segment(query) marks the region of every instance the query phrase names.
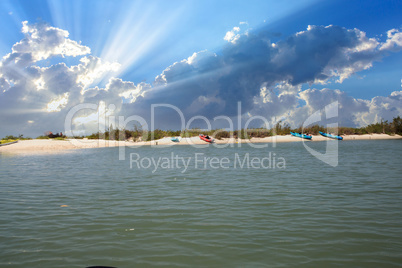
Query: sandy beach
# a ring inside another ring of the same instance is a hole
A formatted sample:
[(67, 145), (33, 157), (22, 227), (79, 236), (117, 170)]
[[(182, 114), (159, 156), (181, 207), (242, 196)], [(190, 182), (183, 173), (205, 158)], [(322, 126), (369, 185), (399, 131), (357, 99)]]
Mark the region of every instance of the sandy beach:
[[(203, 145), (208, 146), (209, 144), (199, 139), (199, 137), (184, 138), (180, 138), (180, 142), (172, 142), (170, 137), (157, 140), (137, 142), (123, 141), (93, 140), (79, 139), (54, 140), (50, 139), (46, 140), (42, 139), (23, 140), (16, 143), (0, 147), (0, 153), (47, 153), (65, 151), (77, 149), (82, 149), (125, 146), (132, 147), (153, 145), (154, 146), (194, 145)], [(239, 143), (243, 144), (250, 143), (297, 142), (312, 142), (329, 140), (328, 138), (318, 135), (314, 135), (311, 141), (302, 139), (289, 135), (277, 136), (262, 138), (252, 138), (248, 140), (232, 139), (228, 138), (219, 140), (215, 139), (215, 144), (234, 144)], [(368, 134), (364, 135), (347, 135), (343, 136), (345, 141), (352, 140), (377, 140), (402, 139), (402, 136), (398, 135), (376, 134)]]

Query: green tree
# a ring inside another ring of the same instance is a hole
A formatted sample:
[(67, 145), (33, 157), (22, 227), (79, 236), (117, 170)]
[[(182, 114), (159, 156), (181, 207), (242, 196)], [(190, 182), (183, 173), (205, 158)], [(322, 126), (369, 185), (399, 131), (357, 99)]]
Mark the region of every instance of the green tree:
[(400, 116), (399, 116), (395, 118), (393, 118), (392, 126), (393, 130), (393, 132), (397, 134), (402, 135), (402, 120)]

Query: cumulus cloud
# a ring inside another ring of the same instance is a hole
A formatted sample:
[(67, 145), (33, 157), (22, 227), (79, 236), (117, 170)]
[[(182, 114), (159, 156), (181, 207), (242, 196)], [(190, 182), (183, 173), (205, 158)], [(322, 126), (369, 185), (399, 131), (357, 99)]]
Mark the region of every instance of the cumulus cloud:
[(84, 93), (85, 101), (93, 103), (106, 100), (111, 103), (115, 104), (115, 106), (120, 108), (122, 104), (126, 103), (134, 103), (140, 98), (144, 98), (146, 93), (151, 89), (151, 85), (146, 83), (141, 83), (136, 85), (132, 82), (128, 81), (124, 81), (119, 78), (111, 78), (104, 88), (94, 87), (96, 88), (90, 88)]
[(394, 29), (392, 29), (388, 31), (387, 34), (388, 40), (387, 38), (386, 42), (381, 45), (380, 50), (388, 50), (396, 52), (397, 51), (401, 50), (402, 46), (402, 33), (398, 31), (400, 30)]
[(289, 117), (291, 111), (292, 111), (297, 107), (298, 103), (298, 94), (301, 90), (301, 86), (293, 86), (285, 81), (277, 84), (274, 88), (268, 88), (265, 86), (261, 87), (260, 91), (260, 95), (254, 98), (254, 107), (251, 113), (254, 114), (258, 114), (269, 115), (274, 118), (273, 121), (278, 120), (275, 118)]
[(362, 126), (383, 120), (391, 119), (402, 114), (402, 91), (393, 91), (390, 96), (377, 96), (371, 99), (367, 104), (368, 110), (364, 111), (360, 111), (356, 113), (355, 117), (355, 121), (357, 125)]
[[(269, 34), (263, 31), (255, 33), (249, 32), (240, 35), (237, 27), (227, 33), (225, 37), (229, 42), (219, 55), (205, 51), (193, 54), (190, 58), (173, 64), (164, 70), (155, 80), (156, 85), (165, 85), (165, 90), (159, 93), (169, 99), (173, 91), (176, 96), (173, 103), (184, 110), (190, 104), (191, 110), (206, 115), (213, 116), (224, 113), (230, 116), (235, 114), (237, 107), (237, 102), (241, 101), (246, 110), (254, 109), (255, 98), (261, 94), (261, 88), (265, 88), (266, 106), (273, 107), (279, 102), (295, 102), (295, 98), (292, 94), (272, 95), (269, 90), (283, 91), (290, 86), (297, 87), (305, 83), (317, 83), (342, 82), (353, 74), (372, 67), (374, 62), (385, 56), (384, 51), (394, 51), (395, 47), (400, 47), (396, 41), (395, 32), (389, 33), (387, 40), (383, 43), (376, 39), (367, 37), (363, 31), (330, 25), (331, 26), (308, 26), (307, 30), (299, 32), (285, 39), (272, 44), (269, 39)], [(151, 96), (149, 100), (157, 101), (161, 98)], [(278, 83), (289, 86), (277, 87)], [(392, 43), (392, 46), (386, 45)]]
[[(119, 68), (119, 64), (106, 62), (91, 55), (87, 55), (91, 50), (87, 47), (82, 45), (75, 41), (68, 39), (68, 32), (48, 25), (44, 23), (30, 24), (23, 22), (22, 31), (26, 36), (12, 47), (12, 52), (4, 56), (0, 63), (0, 119), (8, 125), (8, 129), (13, 132), (23, 131), (26, 126), (23, 122), (30, 122), (31, 128), (42, 129), (36, 134), (40, 134), (47, 130), (61, 130), (63, 125), (63, 118), (68, 110), (73, 106), (85, 101), (83, 93), (90, 85), (98, 81)], [(46, 67), (37, 66), (40, 61), (56, 57), (64, 57), (66, 56), (81, 57), (79, 65), (68, 66), (62, 62)]]
[[(402, 91), (395, 91), (389, 96), (384, 97), (380, 96), (375, 97), (370, 100), (358, 99), (354, 98), (343, 91), (325, 88), (320, 90), (312, 88), (301, 91), (300, 88), (295, 88), (286, 83), (281, 83), (276, 86), (274, 90), (267, 90), (265, 87), (261, 88), (261, 94), (259, 98), (256, 98), (256, 105), (251, 111), (252, 114), (261, 114), (270, 115), (271, 124), (275, 124), (275, 122), (282, 121), (294, 127), (300, 126), (309, 116), (318, 111), (322, 110), (328, 105), (335, 102), (338, 102), (338, 116), (336, 120), (341, 126), (355, 126), (359, 127), (395, 117), (402, 114)], [(286, 90), (279, 92), (278, 89), (282, 87)]]
[(62, 95), (54, 99), (50, 102), (47, 105), (47, 111), (50, 112), (57, 112), (59, 111), (67, 105), (68, 101), (69, 93), (67, 92)]
[(93, 56), (85, 57), (80, 59), (81, 64), (72, 67), (71, 70), (77, 77), (76, 83), (80, 84), (84, 90), (89, 86), (93, 84), (96, 80), (103, 77), (105, 73), (116, 71), (120, 68), (120, 64), (116, 63), (103, 62), (101, 59)]
[(240, 29), (239, 27), (233, 27), (233, 29), (227, 32), (224, 38), (224, 40), (225, 40), (234, 44), (235, 44), (238, 39), (240, 38), (240, 33), (239, 35)]
[(76, 56), (85, 55), (90, 53), (90, 48), (79, 44), (75, 41), (68, 39), (69, 34), (67, 31), (56, 28), (44, 23), (38, 23), (30, 26), (26, 20), (23, 23), (22, 31), (25, 35), (24, 39), (17, 43), (12, 48), (12, 53), (8, 55), (23, 55), (28, 54), (33, 62), (43, 60), (53, 56)]
[[(376, 97), (371, 100), (356, 99), (339, 90), (313, 89), (302, 90), (302, 85), (306, 84), (342, 82), (353, 74), (372, 67), (375, 61), (380, 60), (391, 52), (399, 51), (402, 47), (401, 33), (394, 29), (388, 31), (385, 42), (368, 36), (363, 31), (335, 26), (309, 26), (304, 30), (272, 44), (268, 31), (253, 32), (235, 27), (223, 36), (227, 43), (218, 54), (207, 50), (196, 52), (187, 58), (172, 64), (163, 70), (155, 79), (152, 84), (124, 81), (111, 75), (120, 68), (120, 64), (107, 62), (90, 54), (90, 48), (68, 38), (69, 32), (42, 23), (30, 24), (23, 22), (22, 32), (26, 36), (12, 47), (12, 52), (4, 56), (0, 63), (0, 119), (19, 131), (24, 130), (20, 122), (31, 122), (25, 126), (40, 134), (45, 130), (61, 131), (66, 113), (77, 104), (88, 103), (103, 104), (98, 110), (84, 112), (74, 120), (81, 130), (85, 130), (84, 122), (91, 122), (100, 114), (131, 116), (136, 115), (149, 119), (152, 104), (170, 104), (180, 109), (187, 119), (193, 116), (204, 116), (209, 119), (219, 115), (237, 116), (238, 101), (242, 103), (242, 114), (281, 118), (296, 126), (317, 109), (322, 109), (324, 104), (337, 100), (340, 104), (340, 122), (346, 125), (363, 125), (401, 114), (401, 92), (396, 91), (387, 97)], [(177, 128), (178, 113), (172, 109), (161, 109), (155, 126), (163, 128)], [(68, 66), (63, 62), (41, 68), (37, 63), (50, 57), (79, 57), (78, 65)], [(106, 85), (98, 86), (99, 81), (108, 81)], [(113, 109), (106, 108), (113, 103)]]
[(278, 42), (275, 47), (277, 49), (272, 61), (278, 68), (278, 72), (288, 76), (288, 80), (294, 85), (302, 83), (315, 83), (319, 82), (324, 83), (333, 78), (338, 78), (338, 82), (341, 82), (355, 73), (371, 67), (374, 61), (381, 59), (383, 56), (379, 48), (379, 42), (373, 38), (367, 38), (365, 33), (357, 29), (348, 29), (331, 25), (326, 27), (320, 26), (310, 26), (304, 31), (298, 33), (284, 41)]

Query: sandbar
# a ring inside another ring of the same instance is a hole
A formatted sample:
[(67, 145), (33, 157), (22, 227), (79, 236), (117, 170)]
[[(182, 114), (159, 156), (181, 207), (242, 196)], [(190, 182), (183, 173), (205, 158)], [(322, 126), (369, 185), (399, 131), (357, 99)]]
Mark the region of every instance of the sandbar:
[[(79, 139), (68, 139), (64, 140), (44, 139), (22, 140), (16, 143), (0, 147), (0, 153), (47, 153), (74, 150), (75, 149), (81, 149), (98, 148), (123, 146), (134, 147), (150, 145), (157, 146), (193, 145), (203, 145), (208, 146), (209, 144), (201, 140), (197, 137), (185, 138), (180, 138), (180, 142), (175, 142), (171, 141), (170, 137), (152, 141), (142, 141), (138, 142), (128, 141), (118, 141)], [(249, 143), (300, 142), (308, 142), (325, 141), (329, 139), (320, 135), (313, 135), (312, 140), (304, 140), (300, 138), (289, 135), (282, 135), (262, 138), (240, 139), (230, 138), (220, 139), (222, 140), (215, 139), (215, 144), (233, 144), (238, 143), (245, 144)], [(398, 135), (376, 134), (366, 134), (364, 135), (343, 135), (344, 141), (355, 140), (379, 140), (402, 139), (402, 136)]]

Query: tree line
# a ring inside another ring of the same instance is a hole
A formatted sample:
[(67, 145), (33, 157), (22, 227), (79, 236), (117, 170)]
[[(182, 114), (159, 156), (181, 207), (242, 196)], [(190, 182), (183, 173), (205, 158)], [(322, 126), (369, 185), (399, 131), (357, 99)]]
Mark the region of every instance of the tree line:
[(291, 128), (287, 123), (278, 122), (272, 129), (262, 128), (244, 129), (233, 131), (229, 131), (224, 129), (204, 130), (196, 128), (192, 129), (186, 129), (182, 131), (178, 130), (166, 130), (156, 129), (153, 131), (142, 130), (141, 126), (135, 125), (133, 130), (121, 129), (115, 129), (111, 126), (107, 131), (94, 133), (88, 136), (74, 137), (77, 138), (99, 139), (114, 140), (126, 140), (131, 139), (134, 141), (144, 141), (157, 140), (166, 137), (193, 137), (202, 134), (208, 135), (214, 137), (215, 139), (232, 138), (248, 139), (253, 137), (257, 138), (261, 138), (279, 135), (286, 135), (292, 132), (299, 132), (308, 133), (314, 135), (319, 135), (319, 131), (334, 133), (338, 135), (354, 135), (372, 134), (376, 133), (381, 134), (387, 134), (392, 135), (397, 134), (402, 135), (402, 119), (399, 115), (390, 122), (386, 120), (381, 122), (369, 125), (365, 127), (357, 128), (346, 127), (328, 128), (319, 125), (315, 125), (306, 127)]
[[(271, 129), (264, 128), (244, 129), (233, 131), (229, 131), (224, 129), (204, 130), (196, 128), (192, 129), (186, 129), (182, 131), (178, 130), (166, 130), (156, 129), (152, 131), (143, 130), (141, 126), (135, 125), (132, 130), (115, 128), (112, 125), (106, 132), (99, 132), (86, 136), (81, 136), (67, 137), (63, 135), (55, 135), (50, 132), (36, 138), (43, 139), (55, 138), (58, 139), (72, 138), (81, 139), (85, 138), (90, 139), (121, 140), (145, 141), (156, 140), (166, 137), (193, 137), (202, 134), (211, 136), (216, 139), (231, 138), (249, 139), (253, 137), (257, 138), (261, 138), (279, 135), (286, 135), (292, 132), (301, 132), (315, 135), (319, 135), (319, 131), (334, 133), (338, 135), (350, 135), (375, 134), (387, 134), (392, 135), (397, 134), (402, 135), (402, 118), (399, 116), (390, 121), (386, 120), (360, 128), (342, 127), (332, 128), (328, 128), (319, 125), (315, 125), (303, 128), (301, 126), (297, 128), (292, 128), (286, 123), (279, 122)], [(3, 144), (5, 140), (9, 141), (27, 139), (23, 135), (15, 136), (9, 135), (2, 139)]]

